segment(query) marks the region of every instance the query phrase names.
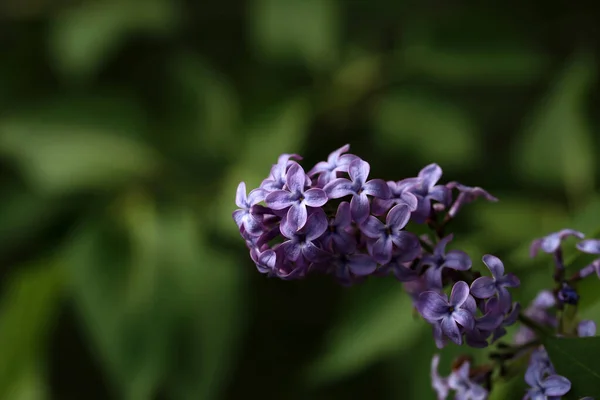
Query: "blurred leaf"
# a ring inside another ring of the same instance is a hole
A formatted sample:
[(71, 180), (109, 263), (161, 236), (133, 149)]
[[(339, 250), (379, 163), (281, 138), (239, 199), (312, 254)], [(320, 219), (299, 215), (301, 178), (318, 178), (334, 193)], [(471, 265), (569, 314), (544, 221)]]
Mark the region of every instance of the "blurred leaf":
[(139, 178), (152, 172), (157, 166), (157, 156), (142, 144), (123, 136), (99, 129), (70, 123), (66, 121), (49, 124), (43, 121), (22, 119), (8, 120), (0, 125), (0, 152), (12, 158), (35, 187), (47, 194), (59, 194), (85, 189), (101, 189), (121, 184), (133, 178)]
[(65, 10), (56, 17), (52, 22), (49, 33), (49, 45), (51, 54), (59, 71), (69, 78), (85, 78), (96, 74), (106, 60), (110, 58), (129, 37), (139, 33), (163, 34), (176, 27), (176, 3), (165, 0), (147, 0), (142, 3), (134, 0), (101, 0), (92, 2), (84, 2)]
[[(215, 211), (207, 214), (214, 216), (216, 226), (221, 232), (233, 235), (239, 234), (231, 216), (235, 208), (235, 191), (240, 181), (245, 181), (249, 190), (259, 186), (263, 179), (267, 178), (270, 172), (271, 166), (277, 162), (277, 158), (283, 153), (299, 153), (303, 146), (311, 116), (309, 104), (304, 97), (299, 97), (292, 100), (266, 110), (263, 115), (259, 115), (255, 120), (250, 122), (245, 141), (238, 143), (235, 147), (239, 151), (238, 162), (232, 166), (222, 184), (220, 193), (214, 200), (211, 206)], [(312, 166), (304, 166), (307, 172)]]
[(402, 289), (401, 285), (396, 282), (392, 282), (387, 285), (377, 285), (381, 282), (375, 280), (364, 284), (359, 287), (353, 288), (355, 298), (353, 303), (343, 307), (344, 313), (341, 319), (335, 322), (326, 342), (324, 354), (305, 370), (307, 378), (313, 384), (320, 384), (344, 378), (356, 373), (376, 362), (388, 357), (398, 350), (410, 348), (424, 332), (425, 325), (414, 319), (412, 303), (410, 298)]
[(63, 291), (63, 272), (57, 262), (51, 261), (32, 266), (27, 266), (16, 273), (7, 284), (7, 289), (0, 308), (0, 345), (2, 349), (2, 357), (0, 357), (0, 398), (12, 399), (24, 389), (20, 386), (21, 380), (32, 378), (27, 376), (41, 363), (40, 356), (44, 351), (47, 336), (51, 333), (53, 321), (57, 313)]
[(592, 139), (593, 135), (585, 115), (587, 95), (595, 80), (596, 63), (589, 53), (577, 53), (556, 81), (544, 100), (538, 107), (521, 139), (515, 142), (515, 162), (520, 176), (529, 181), (554, 187), (562, 183), (573, 202), (585, 201), (593, 189), (595, 176), (594, 149)]
[(600, 337), (572, 338), (555, 338), (549, 337), (544, 340), (545, 347), (558, 374), (567, 377), (571, 382), (572, 386), (570, 391), (563, 397), (566, 399), (579, 399), (585, 396), (600, 397), (600, 365), (597, 358), (600, 357)]
[(8, 391), (8, 398), (11, 400), (44, 400), (50, 397), (48, 395), (49, 390), (43, 377), (38, 368), (34, 368), (24, 371), (20, 377), (16, 380)]
[(338, 50), (340, 15), (339, 4), (337, 0), (289, 0), (284, 2), (277, 0), (253, 0), (251, 4), (251, 34), (258, 52), (268, 58), (275, 59), (295, 59), (299, 57), (313, 69), (318, 71), (329, 67), (336, 59)]
[(468, 115), (459, 107), (451, 103), (423, 93), (406, 91), (396, 91), (385, 97), (381, 101), (374, 117), (376, 126), (377, 139), (375, 144), (380, 150), (387, 153), (392, 149), (401, 148), (406, 153), (413, 151), (417, 151), (423, 160), (432, 160), (451, 168), (464, 168), (477, 162), (479, 158), (476, 127)]

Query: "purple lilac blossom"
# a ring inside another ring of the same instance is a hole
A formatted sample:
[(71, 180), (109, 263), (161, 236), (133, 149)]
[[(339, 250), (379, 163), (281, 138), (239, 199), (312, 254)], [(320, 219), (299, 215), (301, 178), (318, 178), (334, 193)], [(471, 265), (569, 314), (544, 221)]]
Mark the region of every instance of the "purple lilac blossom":
[(592, 337), (596, 336), (596, 325), (594, 321), (590, 320), (582, 320), (578, 325), (577, 329), (577, 333), (579, 337)]
[(300, 164), (294, 163), (289, 167), (286, 177), (286, 182), (287, 190), (276, 190), (268, 194), (265, 199), (266, 205), (274, 210), (288, 210), (285, 218), (282, 222), (282, 230), (284, 225), (290, 230), (296, 231), (302, 228), (307, 221), (308, 212), (307, 207), (322, 207), (328, 200), (326, 193), (321, 188), (311, 188), (305, 191), (306, 175)]
[(328, 264), (333, 274), (340, 284), (347, 286), (357, 283), (363, 280), (365, 276), (372, 274), (377, 269), (377, 263), (369, 256), (365, 254), (352, 254), (348, 255), (342, 254), (336, 254), (333, 259)]
[(470, 203), (481, 197), (489, 201), (496, 202), (499, 200), (490, 194), (486, 191), (480, 187), (472, 187), (461, 184), (455, 181), (453, 182), (449, 182), (446, 186), (449, 190), (456, 189), (459, 191), (459, 194), (454, 202), (448, 211), (448, 215), (450, 218), (454, 218), (463, 205)]
[(600, 254), (600, 240), (598, 239), (588, 239), (580, 241), (577, 245), (576, 244), (577, 249), (583, 252), (588, 254), (592, 254), (596, 255)]
[(458, 369), (454, 370), (448, 378), (448, 386), (455, 391), (455, 400), (485, 400), (488, 396), (488, 392), (480, 385), (472, 381), (469, 375), (470, 373), (470, 363), (466, 360)]
[(243, 227), (245, 232), (252, 236), (259, 236), (262, 232), (263, 228), (260, 220), (257, 216), (253, 215), (252, 209), (255, 205), (264, 200), (265, 192), (261, 189), (254, 189), (246, 196), (246, 186), (245, 182), (241, 182), (237, 187), (235, 203), (240, 209), (234, 211), (232, 215), (239, 229)]
[(530, 387), (527, 391), (524, 399), (535, 400), (539, 400), (558, 399), (567, 393), (571, 388), (571, 382), (566, 378), (548, 371), (547, 366), (532, 357), (532, 359), (528, 368), (525, 374), (525, 381)]
[(414, 183), (414, 178), (409, 178), (402, 181), (395, 182), (393, 181), (388, 181), (387, 184), (390, 190), (390, 199), (374, 198), (371, 205), (371, 211), (373, 215), (380, 216), (385, 214), (394, 206), (401, 203), (408, 205), (411, 212), (413, 212), (417, 209), (418, 203), (417, 197), (407, 189)]
[(438, 293), (433, 291), (427, 291), (420, 294), (417, 308), (426, 321), (432, 324), (435, 328), (434, 333), (440, 340), (440, 332), (458, 345), (462, 344), (462, 331), (461, 327), (467, 330), (472, 330), (475, 324), (474, 315), (474, 310), (470, 307), (471, 302), (467, 299), (472, 298), (469, 293), (469, 288), (467, 282), (459, 281), (453, 286), (449, 300), (447, 295)]
[(288, 168), (296, 162), (291, 160), (302, 160), (302, 157), (296, 154), (283, 154), (278, 157), (278, 162), (272, 166), (270, 173), (268, 178), (261, 183), (260, 188), (264, 190), (269, 193), (275, 190), (279, 190), (283, 189), (286, 183), (286, 176)]
[(405, 204), (398, 204), (389, 211), (386, 217), (386, 224), (382, 223), (378, 218), (371, 216), (360, 226), (361, 232), (372, 240), (368, 247), (374, 260), (381, 264), (385, 264), (391, 261), (394, 246), (401, 251), (407, 250), (410, 252), (419, 247), (418, 238), (413, 234), (403, 230), (410, 218), (410, 208)]
[(425, 272), (426, 278), (431, 286), (431, 287), (442, 288), (442, 273), (444, 268), (448, 268), (460, 271), (464, 271), (470, 269), (472, 264), (471, 260), (465, 252), (457, 250), (445, 251), (447, 244), (453, 239), (453, 235), (451, 234), (440, 240), (436, 246), (435, 246), (433, 254), (429, 254), (422, 257), (421, 265), (430, 267)]
[(530, 247), (530, 255), (532, 258), (536, 256), (540, 250), (546, 253), (550, 254), (555, 253), (560, 250), (561, 242), (570, 236), (573, 236), (583, 240), (584, 234), (578, 231), (570, 229), (563, 229), (563, 230), (556, 232), (550, 234), (544, 237), (537, 239), (533, 241)]
[(432, 387), (436, 393), (438, 400), (446, 400), (449, 394), (450, 388), (448, 382), (448, 378), (443, 378), (439, 375), (438, 370), (440, 358), (439, 353), (433, 356), (431, 363), (430, 374), (432, 383)]
[(337, 178), (327, 184), (324, 188), (327, 195), (330, 199), (336, 199), (351, 195), (352, 197), (350, 203), (351, 215), (354, 221), (359, 224), (363, 223), (369, 216), (370, 210), (370, 204), (367, 195), (380, 198), (387, 199), (390, 195), (390, 191), (385, 181), (379, 179), (367, 180), (370, 170), (370, 165), (365, 161), (357, 158), (350, 163), (348, 169), (350, 180), (343, 178)]
[(293, 229), (291, 224), (287, 223), (283, 220), (280, 227), (282, 235), (289, 240), (284, 241), (280, 246), (285, 253), (287, 259), (296, 262), (301, 256), (308, 261), (315, 262), (322, 261), (327, 258), (328, 253), (318, 247), (313, 242), (317, 240), (327, 229), (327, 222), (325, 214), (321, 209), (316, 209), (316, 211), (310, 214), (307, 218), (306, 224), (301, 229), (297, 231)]
[(419, 279), (419, 268), (413, 269), (411, 267), (413, 259), (414, 260), (421, 254), (421, 248), (418, 242), (416, 242), (416, 246), (412, 248), (397, 249), (393, 251), (391, 259), (389, 262), (381, 267), (379, 272), (383, 276), (387, 275), (391, 271), (392, 271), (397, 280), (401, 282), (410, 282)]
[(476, 279), (471, 285), (471, 294), (475, 297), (482, 299), (487, 299), (497, 295), (499, 302), (498, 306), (503, 313), (509, 310), (511, 306), (511, 295), (506, 288), (515, 288), (520, 285), (520, 281), (514, 274), (510, 273), (506, 275), (504, 273), (504, 265), (500, 259), (492, 255), (484, 255), (483, 262), (490, 271), (493, 277), (482, 276)]
[(350, 213), (350, 204), (347, 202), (341, 202), (338, 207), (335, 217), (329, 219), (329, 227), (321, 237), (321, 241), (326, 249), (330, 251), (346, 254), (354, 253), (357, 243), (351, 228), (352, 226), (352, 221)]
[(349, 164), (359, 157), (349, 154), (342, 154), (348, 152), (350, 148), (350, 144), (347, 144), (329, 154), (327, 161), (323, 161), (319, 162), (308, 172), (308, 176), (311, 177), (318, 176), (317, 181), (317, 187), (323, 188), (327, 184), (338, 177), (338, 172), (348, 173)]
[(431, 216), (431, 200), (437, 201), (447, 206), (451, 196), (450, 190), (445, 185), (436, 185), (442, 175), (442, 170), (438, 165), (433, 163), (428, 165), (419, 171), (418, 177), (407, 189), (416, 196), (418, 202), (417, 207), (412, 216), (413, 221), (417, 223), (423, 223)]

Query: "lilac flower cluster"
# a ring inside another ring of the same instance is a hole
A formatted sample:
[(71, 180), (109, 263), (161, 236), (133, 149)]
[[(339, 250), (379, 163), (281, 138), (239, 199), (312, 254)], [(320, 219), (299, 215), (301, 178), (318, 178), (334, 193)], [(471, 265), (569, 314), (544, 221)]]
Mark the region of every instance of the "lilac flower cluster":
[[(471, 257), (459, 249), (448, 249), (455, 235), (444, 233), (448, 225), (465, 205), (479, 198), (494, 201), (498, 200), (482, 188), (465, 186), (457, 182), (441, 183), (442, 169), (436, 164), (426, 165), (416, 176), (394, 181), (370, 178), (370, 163), (348, 152), (350, 147), (345, 145), (330, 154), (326, 161), (319, 162), (307, 171), (299, 164), (303, 158), (296, 154), (283, 154), (272, 167), (269, 175), (259, 186), (248, 193), (244, 181), (238, 186), (233, 217), (258, 271), (269, 276), (284, 279), (300, 279), (315, 271), (332, 275), (340, 283), (347, 286), (363, 281), (369, 276), (396, 276), (413, 300), (414, 307), (431, 327), (436, 346), (441, 349), (450, 342), (481, 349), (495, 343), (499, 352), (490, 354), (492, 363), (472, 369), (471, 361), (462, 360), (448, 377), (440, 377), (437, 371), (439, 356), (433, 358), (431, 371), (432, 385), (439, 399), (446, 399), (452, 391), (455, 399), (487, 399), (492, 386), (492, 374), (504, 374), (507, 361), (528, 357), (528, 367), (524, 377), (529, 387), (524, 399), (557, 399), (571, 390), (570, 380), (557, 374), (540, 340), (540, 332), (551, 332), (560, 336), (594, 336), (597, 328), (593, 321), (580, 321), (575, 332), (564, 332), (557, 311), (580, 301), (574, 283), (595, 273), (600, 277), (600, 239), (585, 239), (581, 232), (565, 229), (533, 241), (530, 250), (532, 258), (541, 252), (552, 255), (555, 265), (555, 290), (543, 290), (524, 311), (513, 299), (510, 290), (521, 286), (517, 276), (506, 272), (503, 261), (491, 254), (483, 255), (482, 262), (490, 273), (485, 275), (474, 271)], [(582, 252), (599, 256), (568, 280), (561, 243), (570, 236), (580, 240), (575, 247)], [(521, 322), (510, 345), (498, 340), (506, 335), (508, 326)], [(419, 224), (428, 226), (430, 234), (417, 236), (411, 229)]]
[[(417, 280), (427, 268), (426, 278), (429, 285), (440, 290), (442, 286), (442, 273), (444, 269), (463, 270), (470, 268), (470, 260), (466, 254), (454, 251), (444, 253), (445, 246), (453, 238), (449, 235), (439, 243), (431, 255), (423, 248), (419, 238), (405, 229), (409, 222), (431, 224), (440, 213), (446, 210), (446, 222), (454, 217), (461, 207), (479, 197), (497, 200), (480, 188), (464, 186), (454, 181), (444, 186), (437, 184), (443, 172), (437, 164), (431, 164), (422, 169), (417, 176), (397, 181), (385, 181), (381, 179), (369, 179), (371, 165), (354, 154), (348, 154), (349, 145), (345, 145), (330, 154), (327, 160), (318, 163), (307, 172), (299, 163), (302, 158), (295, 154), (283, 154), (272, 167), (269, 175), (259, 186), (248, 193), (244, 182), (239, 184), (236, 197), (237, 210), (233, 212), (233, 217), (249, 249), (251, 257), (260, 273), (284, 279), (299, 279), (314, 271), (329, 273), (346, 286), (363, 280), (366, 276), (393, 273), (401, 281)], [(487, 282), (488, 286), (480, 288), (480, 293), (491, 296), (494, 291), (493, 284)], [(460, 194), (452, 201), (453, 188)]]

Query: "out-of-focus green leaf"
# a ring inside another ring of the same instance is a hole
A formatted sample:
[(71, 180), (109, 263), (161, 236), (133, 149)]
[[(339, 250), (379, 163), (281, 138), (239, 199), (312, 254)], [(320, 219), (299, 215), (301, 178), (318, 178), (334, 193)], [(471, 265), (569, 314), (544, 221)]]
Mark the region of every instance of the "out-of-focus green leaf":
[[(231, 216), (235, 208), (235, 191), (240, 181), (246, 182), (248, 190), (258, 187), (262, 181), (268, 177), (271, 166), (277, 162), (277, 158), (283, 153), (299, 153), (302, 149), (311, 115), (310, 105), (304, 97), (300, 97), (287, 102), (280, 106), (275, 106), (269, 109), (249, 123), (249, 128), (244, 140), (234, 145), (239, 154), (237, 163), (233, 165), (223, 182), (220, 193), (210, 206), (215, 210), (212, 214), (216, 219), (216, 226), (222, 233), (237, 234), (237, 228)], [(307, 172), (313, 166), (305, 166)]]
[(61, 194), (82, 189), (94, 189), (109, 188), (135, 178), (143, 177), (155, 170), (158, 164), (158, 156), (142, 143), (112, 132), (67, 121), (50, 124), (40, 120), (29, 120), (20, 118), (6, 121), (0, 125), (0, 153), (10, 157), (36, 188), (46, 194)]
[(102, 67), (102, 63), (114, 55), (120, 45), (128, 39), (130, 35), (141, 33), (162, 35), (170, 31), (176, 24), (176, 3), (165, 0), (147, 0), (142, 3), (131, 0), (102, 0), (90, 2), (84, 2), (65, 10), (52, 20), (49, 35), (49, 42), (50, 52), (59, 71), (69, 78), (85, 78), (93, 75)]
[(338, 51), (340, 13), (338, 0), (288, 0), (284, 2), (277, 0), (252, 0), (251, 5), (250, 23), (251, 29), (251, 35), (258, 53), (270, 59), (301, 59), (314, 69), (318, 70), (329, 67), (336, 59)]
[(396, 281), (389, 285), (381, 285), (379, 281), (372, 281), (354, 289), (354, 302), (343, 307), (344, 313), (341, 319), (334, 323), (325, 344), (324, 352), (306, 371), (306, 376), (311, 384), (320, 384), (343, 378), (355, 373), (393, 354), (398, 350), (411, 347), (423, 333), (426, 325), (415, 319), (410, 298)]
[(549, 337), (544, 340), (545, 347), (558, 374), (564, 376), (570, 380), (572, 385), (570, 391), (563, 398), (568, 400), (581, 398), (587, 396), (596, 398), (600, 397), (600, 363), (598, 363), (598, 357), (600, 357), (600, 337), (570, 338), (555, 338)]
[(544, 100), (538, 107), (520, 140), (515, 142), (515, 164), (520, 176), (529, 181), (554, 187), (562, 184), (570, 197), (575, 203), (586, 201), (594, 187), (595, 169), (592, 135), (588, 121), (585, 116), (585, 102), (588, 91), (595, 79), (596, 71), (596, 63), (590, 54), (584, 52), (576, 54), (556, 81)]
[(7, 399), (16, 400), (44, 400), (48, 398), (49, 389), (47, 386), (43, 376), (39, 369), (34, 366), (29, 370), (24, 371), (18, 379), (14, 381), (7, 393)]
[(32, 372), (41, 361), (40, 357), (46, 344), (46, 340), (52, 329), (52, 322), (56, 316), (64, 286), (63, 272), (58, 262), (53, 260), (49, 262), (40, 262), (34, 266), (27, 266), (15, 274), (7, 284), (7, 290), (0, 307), (0, 345), (2, 349), (2, 357), (0, 357), (0, 398), (13, 399), (12, 394), (22, 392), (19, 383), (21, 379), (27, 379), (26, 375)]
[(441, 99), (418, 92), (396, 91), (383, 98), (375, 112), (374, 120), (376, 127), (377, 139), (375, 144), (381, 151), (388, 152), (392, 149), (399, 148), (406, 152), (417, 151), (423, 160), (434, 160), (438, 163), (457, 169), (467, 167), (477, 162), (480, 153), (476, 150), (478, 145), (475, 125), (468, 115), (459, 107)]

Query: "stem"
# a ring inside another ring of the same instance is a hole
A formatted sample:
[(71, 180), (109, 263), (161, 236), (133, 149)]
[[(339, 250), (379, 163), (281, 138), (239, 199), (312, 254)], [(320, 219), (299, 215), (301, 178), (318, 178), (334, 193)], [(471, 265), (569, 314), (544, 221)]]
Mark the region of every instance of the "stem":
[(553, 336), (553, 332), (549, 329), (541, 325), (533, 320), (522, 313), (519, 313), (518, 319), (522, 324), (526, 326), (532, 330), (542, 339), (546, 337)]

